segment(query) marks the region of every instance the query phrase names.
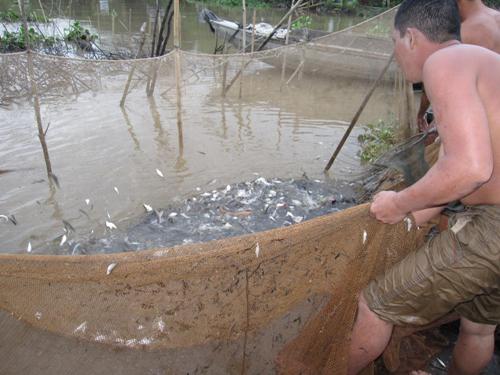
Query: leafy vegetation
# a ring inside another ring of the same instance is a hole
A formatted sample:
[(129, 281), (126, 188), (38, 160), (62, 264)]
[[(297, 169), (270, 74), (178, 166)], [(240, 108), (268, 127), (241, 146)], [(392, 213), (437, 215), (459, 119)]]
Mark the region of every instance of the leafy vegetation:
[(98, 39), (98, 35), (94, 34), (91, 34), (89, 30), (82, 27), (79, 21), (75, 21), (71, 23), (69, 28), (64, 29), (64, 39), (68, 41), (77, 42), (82, 40), (90, 42)]
[(308, 28), (311, 26), (312, 20), (310, 16), (303, 15), (299, 17), (291, 24), (291, 28), (292, 30), (299, 29), (303, 29)]
[(29, 29), (27, 34), (24, 26), (20, 26), (19, 30), (15, 32), (4, 31), (0, 38), (0, 51), (9, 52), (21, 51), (26, 49), (27, 37), (29, 34), (29, 39), (31, 44), (36, 45), (41, 45), (44, 47), (50, 47), (54, 46), (58, 39), (54, 37), (46, 37), (39, 33), (32, 26)]
[(5, 30), (1, 36), (0, 34), (0, 52), (14, 52), (21, 51), (26, 49), (27, 35), (29, 35), (30, 45), (35, 48), (50, 48), (62, 43), (64, 40), (70, 42), (75, 42), (83, 49), (90, 48), (90, 42), (92, 42), (99, 38), (96, 34), (91, 34), (88, 29), (83, 28), (78, 21), (74, 21), (68, 28), (64, 30), (62, 37), (50, 36), (46, 36), (36, 30), (32, 27), (30, 27), (27, 34), (23, 25), (20, 25), (18, 31), (9, 31)]
[(396, 135), (394, 122), (386, 122), (380, 119), (377, 124), (370, 124), (366, 125), (364, 133), (358, 136), (358, 140), (361, 146), (359, 154), (363, 163), (372, 163), (380, 156), (394, 146), (397, 140)]

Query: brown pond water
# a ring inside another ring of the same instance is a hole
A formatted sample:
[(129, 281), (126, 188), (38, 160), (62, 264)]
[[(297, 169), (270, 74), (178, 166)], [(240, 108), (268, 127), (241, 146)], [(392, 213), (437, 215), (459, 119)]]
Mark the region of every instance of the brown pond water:
[[(174, 92), (148, 99), (143, 92), (132, 91), (122, 112), (119, 106), (123, 86), (117, 85), (102, 92), (90, 92), (67, 98), (47, 98), (42, 101), (42, 116), (44, 124), (51, 123), (47, 138), (54, 172), (60, 181), (60, 189), (50, 188), (48, 184), (31, 103), (24, 101), (0, 107), (0, 168), (14, 171), (0, 175), (0, 215), (14, 215), (17, 225), (0, 218), (0, 252), (26, 252), (29, 245), (33, 252), (68, 253), (68, 248), (59, 246), (65, 221), (70, 223), (77, 232), (70, 235), (76, 240), (93, 232), (98, 236), (106, 232), (105, 222), (110, 221), (120, 228), (127, 228), (145, 215), (144, 204), (157, 208), (179, 203), (185, 198), (231, 184), (262, 177), (297, 178), (306, 173), (310, 179), (352, 181), (360, 171), (357, 137), (361, 129), (355, 129), (329, 176), (323, 175), (323, 168), (368, 89), (370, 82), (313, 77), (296, 80), (280, 92), (274, 89), (280, 73), (276, 70), (263, 68), (257, 71), (246, 85), (242, 100), (233, 95), (223, 99), (213, 93), (213, 87), (200, 81), (183, 90), (182, 116), (183, 120), (182, 137), (178, 133)], [(60, 5), (74, 19), (89, 19), (98, 32), (108, 30), (108, 37), (124, 40), (130, 37), (126, 28), (129, 13), (131, 29), (137, 29), (153, 8), (133, 2), (73, 2), (71, 6)], [(208, 52), (213, 49), (214, 39), (206, 24), (198, 24), (197, 11), (200, 6), (183, 2), (183, 49)], [(377, 89), (360, 120), (364, 124), (389, 117), (394, 103), (392, 86)], [(319, 17), (314, 20), (328, 29), (341, 23), (336, 17)], [(271, 15), (269, 23), (283, 15), (281, 10), (258, 11), (261, 17)], [(44, 2), (47, 15), (54, 16), (59, 3)], [(116, 13), (113, 35), (111, 33), (111, 15)]]

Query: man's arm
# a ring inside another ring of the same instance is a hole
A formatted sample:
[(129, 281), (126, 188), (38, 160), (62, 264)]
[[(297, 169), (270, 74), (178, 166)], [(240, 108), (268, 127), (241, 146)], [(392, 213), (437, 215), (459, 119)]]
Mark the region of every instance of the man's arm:
[(411, 212), (444, 205), (451, 201), (461, 199), (474, 191), (490, 179), (493, 169), (493, 158), (487, 116), (477, 91), (475, 69), (471, 60), (456, 64), (456, 58), (453, 51), (442, 50), (429, 58), (424, 68), (424, 83), (433, 107), (443, 148), (437, 162), (418, 182), (399, 193), (388, 191), (377, 194), (371, 206), (371, 212), (378, 219), (387, 223), (397, 223)]

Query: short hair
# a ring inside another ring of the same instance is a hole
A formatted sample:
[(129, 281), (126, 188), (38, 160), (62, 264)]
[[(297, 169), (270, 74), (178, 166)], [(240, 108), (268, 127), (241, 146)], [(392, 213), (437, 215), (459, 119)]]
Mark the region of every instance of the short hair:
[(442, 43), (451, 40), (460, 40), (460, 16), (456, 0), (405, 0), (400, 6), (395, 17), (394, 26), (403, 37), (408, 27), (414, 27), (420, 31), (431, 41), (438, 43)]

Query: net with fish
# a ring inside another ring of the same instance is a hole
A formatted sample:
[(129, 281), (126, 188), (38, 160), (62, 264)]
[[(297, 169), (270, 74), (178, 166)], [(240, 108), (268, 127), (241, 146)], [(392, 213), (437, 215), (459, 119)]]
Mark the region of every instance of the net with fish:
[[(424, 232), (407, 223), (394, 226), (382, 225), (369, 217), (367, 206), (360, 206), (281, 229), (205, 243), (116, 254), (66, 255), (0, 254), (0, 374), (145, 374), (296, 373), (327, 373), (340, 374), (345, 372), (347, 342), (355, 314), (357, 293), (367, 281), (412, 250), (423, 240)], [(355, 112), (366, 91), (390, 58), (393, 49), (389, 34), (394, 14), (392, 10), (354, 27), (307, 42), (250, 53), (211, 55), (175, 50), (161, 57), (135, 60), (99, 61), (46, 55), (33, 52), (0, 55), (0, 105), (7, 107), (33, 101), (35, 110), (40, 106), (40, 119), (57, 117), (60, 103), (72, 102), (82, 116), (99, 110), (99, 101), (81, 100), (83, 94), (104, 95), (116, 102), (116, 111), (106, 112), (106, 118), (123, 117), (120, 101), (130, 108), (144, 106), (152, 96), (175, 112), (179, 153), (183, 147), (182, 128), (188, 126), (193, 111), (203, 103), (215, 102), (224, 98), (244, 98), (247, 103), (258, 103), (263, 97), (281, 107), (293, 107), (296, 101), (309, 103), (312, 113), (326, 111), (337, 120), (348, 121)], [(364, 123), (379, 118), (395, 121), (407, 130), (412, 106), (411, 93), (393, 61), (361, 119)], [(315, 107), (318, 95), (325, 98), (329, 108)], [(57, 181), (57, 167), (48, 173)], [(340, 90), (345, 98), (338, 101)]]

